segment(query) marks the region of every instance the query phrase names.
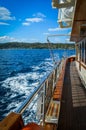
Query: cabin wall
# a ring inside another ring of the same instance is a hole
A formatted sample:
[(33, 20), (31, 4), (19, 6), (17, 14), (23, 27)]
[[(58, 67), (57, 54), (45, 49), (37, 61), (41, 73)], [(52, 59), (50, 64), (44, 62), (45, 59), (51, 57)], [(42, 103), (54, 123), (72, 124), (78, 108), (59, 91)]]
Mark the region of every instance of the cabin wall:
[(76, 45), (76, 63), (77, 69), (84, 84), (85, 88), (86, 88), (86, 38), (84, 39), (78, 43)]
[(83, 64), (83, 62), (80, 68), (80, 62), (76, 61), (76, 66), (81, 79), (86, 89), (86, 68), (82, 66)]

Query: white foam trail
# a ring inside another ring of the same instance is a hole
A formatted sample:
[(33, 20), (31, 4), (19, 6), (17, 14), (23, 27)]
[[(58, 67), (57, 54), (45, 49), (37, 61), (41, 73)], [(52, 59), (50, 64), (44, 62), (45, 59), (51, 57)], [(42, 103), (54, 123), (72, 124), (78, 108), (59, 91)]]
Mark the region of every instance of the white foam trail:
[(46, 58), (45, 61), (51, 61), (53, 59), (49, 58)]
[[(51, 58), (47, 58), (43, 61), (45, 62), (41, 62), (38, 66), (32, 66), (32, 67), (34, 71), (35, 72), (25, 73), (20, 73), (15, 76), (7, 78), (7, 79), (1, 82), (2, 86), (8, 89), (9, 88), (10, 88), (9, 93), (8, 91), (5, 95), (5, 97), (10, 97), (7, 99), (7, 103), (8, 101), (9, 103), (7, 107), (6, 110), (13, 111), (11, 110), (15, 111), (16, 109), (17, 108), (18, 108), (23, 101), (22, 99), (26, 99), (28, 95), (34, 91), (34, 90), (39, 84), (41, 80), (46, 74), (46, 73), (50, 73), (49, 72), (53, 66), (52, 61), (51, 63)], [(36, 108), (36, 104), (35, 105), (32, 109), (35, 111), (36, 111), (37, 107)], [(5, 103), (5, 99), (6, 100), (4, 97), (3, 103)], [(40, 71), (40, 72), (38, 71), (39, 69)]]
[[(27, 94), (31, 93), (31, 92), (35, 86), (36, 88), (37, 86), (39, 81), (37, 80), (41, 78), (39, 77), (42, 77), (42, 75), (39, 75), (41, 74), (34, 72), (30, 72), (32, 73), (21, 74), (23, 73), (16, 75), (18, 76), (12, 77), (10, 77), (6, 79), (6, 80), (2, 82), (2, 86), (6, 88), (10, 88), (12, 90), (10, 91), (16, 92), (20, 94), (22, 94), (29, 95)], [(32, 82), (33, 83), (30, 83), (30, 79)]]
[(32, 66), (33, 70), (36, 71), (40, 69), (40, 67), (38, 66)]
[[(6, 79), (6, 80), (2, 82), (2, 86), (6, 88), (10, 88), (12, 90), (10, 91), (16, 92), (20, 94), (26, 93), (25, 94), (27, 95), (29, 92), (30, 94), (29, 87), (30, 86), (32, 85), (31, 84), (29, 80), (33, 81), (38, 79), (39, 76), (38, 73), (29, 73), (31, 74), (28, 73), (26, 74), (18, 74), (18, 75), (14, 77), (10, 77)], [(36, 85), (34, 86), (37, 87), (37, 83), (35, 84), (34, 84), (31, 86)]]

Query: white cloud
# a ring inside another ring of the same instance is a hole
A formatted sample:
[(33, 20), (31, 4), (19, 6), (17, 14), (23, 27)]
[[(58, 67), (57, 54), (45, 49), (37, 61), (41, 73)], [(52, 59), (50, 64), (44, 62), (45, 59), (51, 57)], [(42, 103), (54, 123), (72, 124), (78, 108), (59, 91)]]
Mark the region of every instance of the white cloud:
[(57, 31), (62, 30), (62, 28), (49, 28), (48, 31)]
[(29, 22), (25, 22), (23, 23), (22, 24), (22, 25), (27, 26), (31, 25), (30, 24)]
[(24, 22), (23, 21), (22, 25), (27, 26), (28, 26), (32, 23), (36, 23), (43, 22), (45, 17), (47, 17), (45, 15), (39, 12), (35, 14), (34, 13), (32, 18), (26, 18)]
[(8, 36), (4, 35), (6, 36), (1, 36), (0, 39), (0, 43), (13, 42), (28, 42), (28, 39), (24, 38), (19, 39), (12, 37)]
[(67, 40), (66, 38), (66, 41), (70, 41), (69, 37)]
[(32, 22), (32, 23), (36, 22), (37, 23), (43, 21), (43, 18), (27, 18), (26, 21), (28, 22)]
[(61, 39), (59, 38), (54, 38), (54, 42), (61, 42)]
[(15, 17), (13, 17), (12, 18), (11, 13), (7, 8), (3, 7), (0, 7), (0, 20), (15, 20)]
[(48, 31), (53, 31), (51, 32), (58, 31), (63, 31), (67, 30), (67, 28), (63, 28), (57, 27), (59, 28), (49, 28)]
[(61, 43), (62, 39), (63, 38), (57, 37), (53, 37), (49, 39), (51, 43)]
[(35, 14), (32, 15), (36, 17), (45, 18), (46, 17), (43, 13), (39, 12)]
[(11, 42), (18, 41), (18, 40), (12, 37), (6, 36), (1, 36), (0, 39), (0, 43)]
[(4, 22), (0, 22), (0, 25), (11, 25), (9, 24)]
[(23, 26), (28, 26), (32, 24), (30, 23), (38, 23), (43, 21), (43, 18), (27, 18), (26, 17), (25, 22), (22, 23)]

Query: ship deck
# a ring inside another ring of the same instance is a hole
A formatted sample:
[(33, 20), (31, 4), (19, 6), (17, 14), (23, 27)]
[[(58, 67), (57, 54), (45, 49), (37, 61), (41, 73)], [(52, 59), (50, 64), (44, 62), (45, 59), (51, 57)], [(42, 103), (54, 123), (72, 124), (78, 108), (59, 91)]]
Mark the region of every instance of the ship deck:
[(61, 106), (60, 115), (58, 125), (58, 129), (56, 130), (86, 130), (86, 90), (82, 84), (77, 71), (74, 60), (73, 62), (68, 62), (66, 67), (65, 76), (63, 87), (63, 91), (62, 95)]

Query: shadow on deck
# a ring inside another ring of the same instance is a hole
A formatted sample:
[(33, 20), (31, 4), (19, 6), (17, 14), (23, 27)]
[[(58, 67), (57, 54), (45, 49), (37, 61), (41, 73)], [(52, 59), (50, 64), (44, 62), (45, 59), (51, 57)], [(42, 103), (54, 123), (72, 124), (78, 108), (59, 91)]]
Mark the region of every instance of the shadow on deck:
[(71, 63), (67, 63), (66, 71), (65, 76), (64, 84), (63, 86), (63, 90), (61, 106), (60, 116), (59, 118), (58, 129), (56, 130), (86, 130), (86, 91), (80, 80), (79, 75), (78, 77), (78, 73), (75, 66), (75, 62), (69, 62)]

